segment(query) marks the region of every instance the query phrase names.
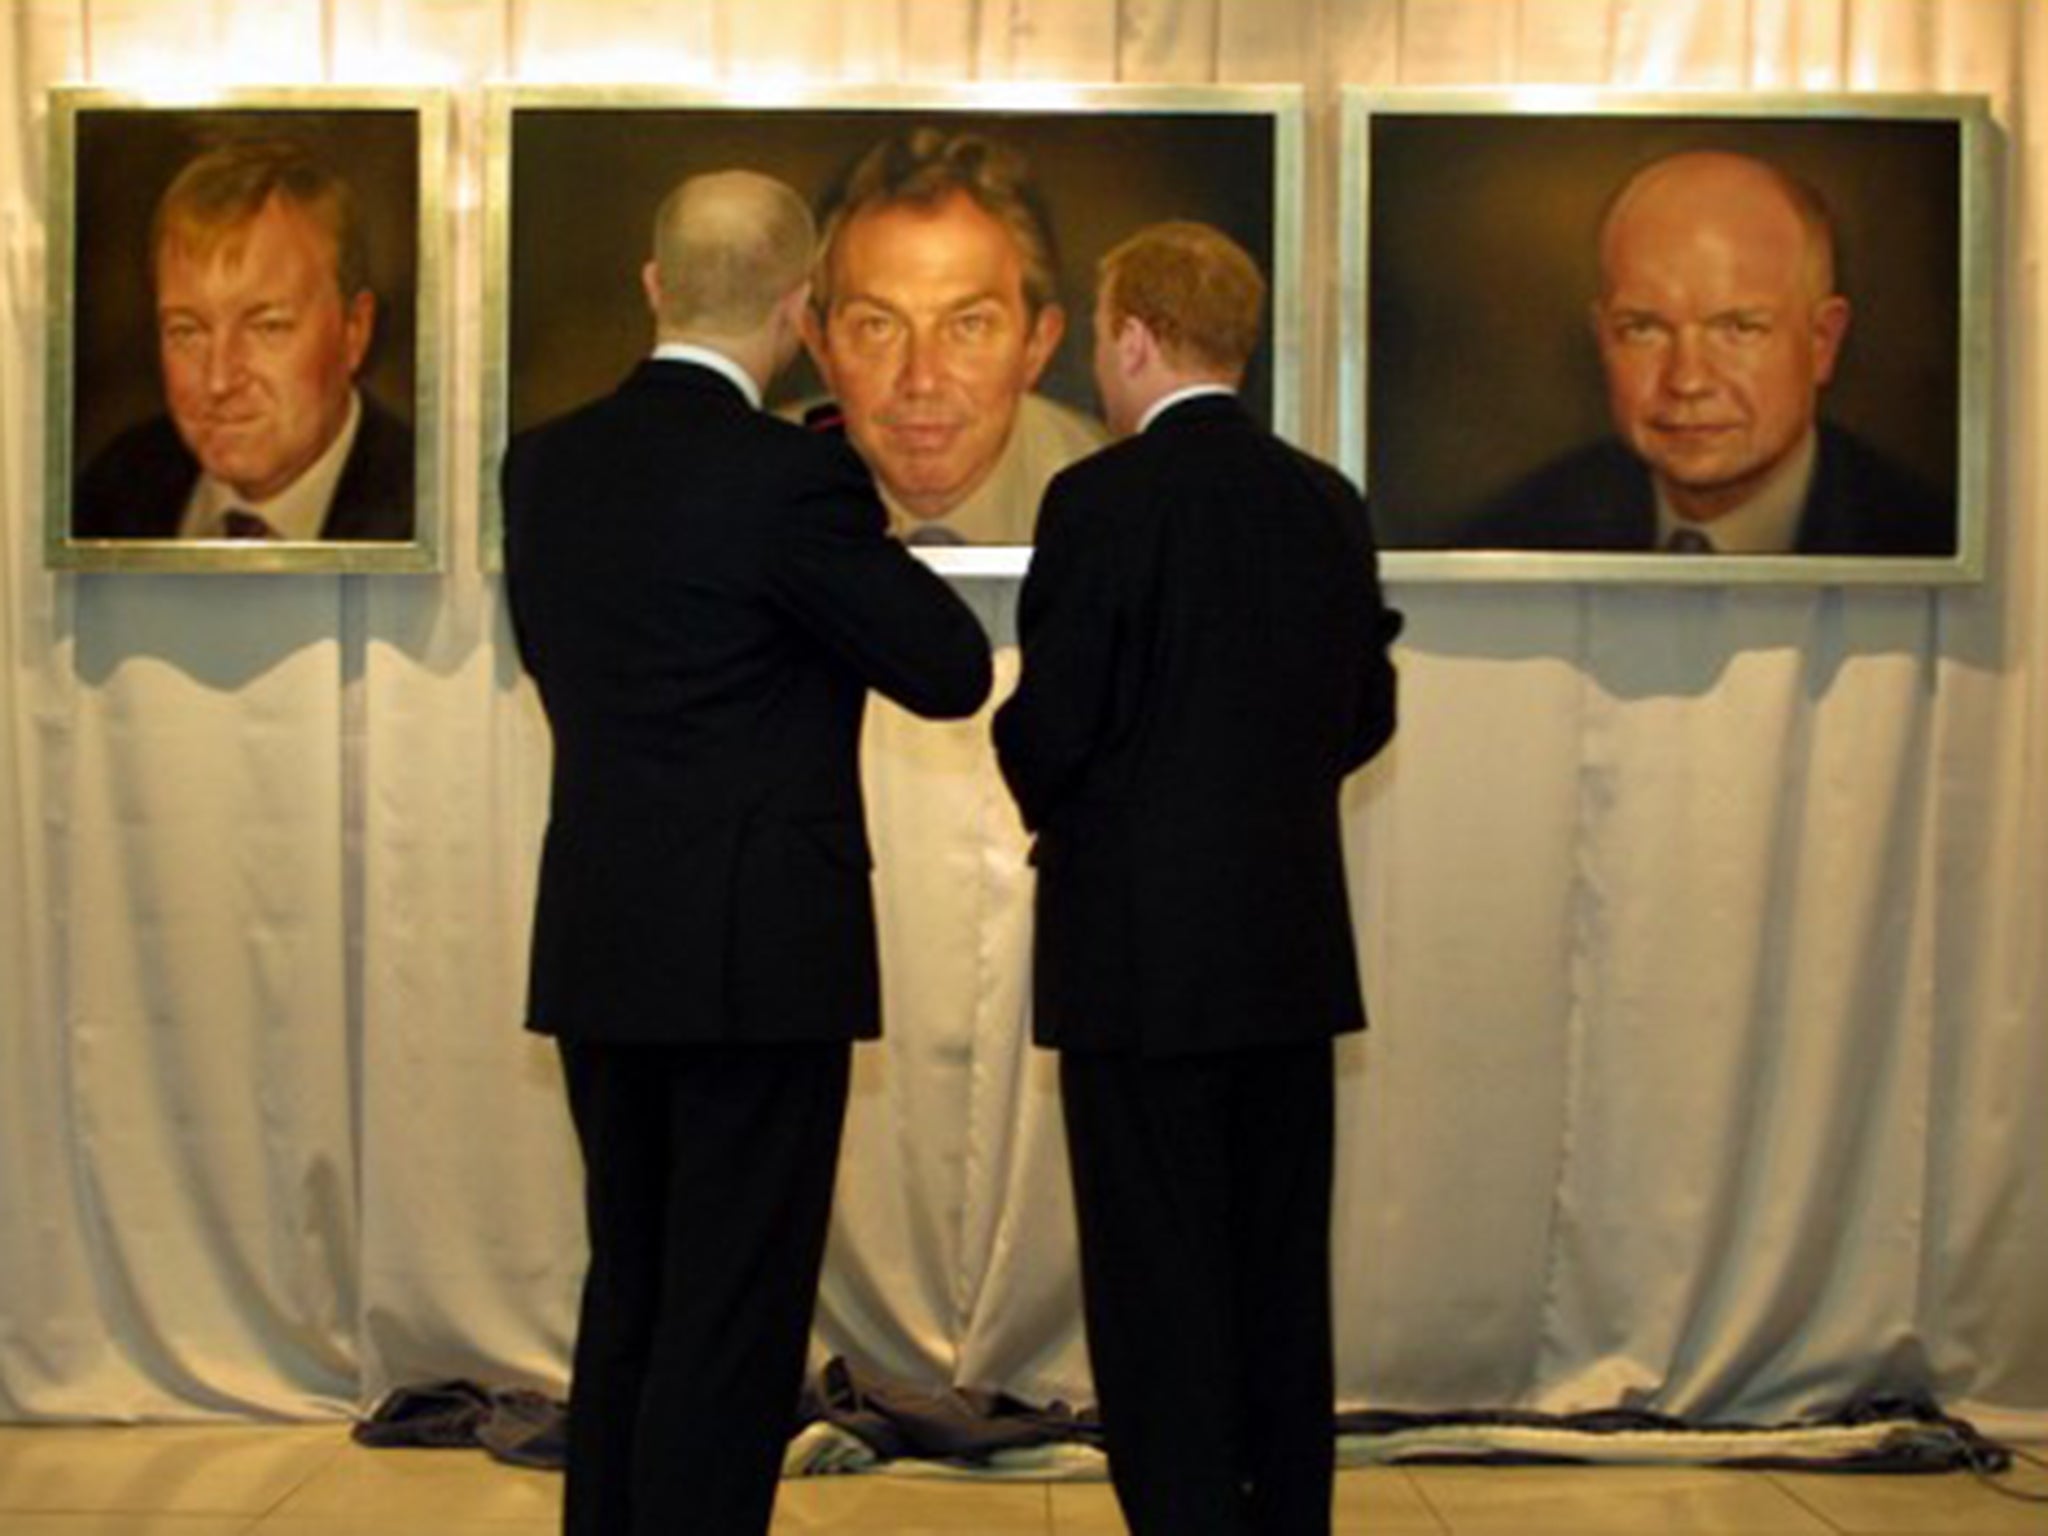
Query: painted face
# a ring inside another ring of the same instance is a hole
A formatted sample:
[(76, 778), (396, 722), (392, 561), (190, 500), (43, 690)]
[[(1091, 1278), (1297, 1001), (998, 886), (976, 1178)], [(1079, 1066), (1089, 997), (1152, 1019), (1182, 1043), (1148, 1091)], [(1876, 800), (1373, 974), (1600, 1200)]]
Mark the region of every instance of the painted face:
[(1606, 291), (1593, 311), (1615, 429), (1649, 466), (1680, 512), (1708, 520), (1740, 505), (1794, 452), (1814, 422), (1819, 391), (1832, 375), (1849, 319), (1847, 301), (1818, 291), (1808, 233), (1784, 195), (1760, 173), (1709, 162), (1700, 170), (1674, 173), (1621, 211), (1602, 245)]
[(849, 437), (894, 499), (916, 517), (937, 518), (957, 505), (986, 479), (1007, 443), (1019, 401), (1036, 382), (1057, 345), (1064, 322), (1058, 308), (1048, 305), (1033, 320), (1025, 304), (1022, 259), (1008, 230), (964, 193), (953, 193), (934, 205), (892, 204), (858, 215), (840, 231), (831, 254), (831, 311), (806, 326), (813, 357), (845, 414)]
[(205, 470), (253, 501), (268, 499), (292, 484), (332, 444), (347, 419), (352, 381), (371, 337), (375, 301), (365, 292), (345, 304), (338, 287), (332, 241), (302, 210), (274, 196), (248, 225), (202, 253), (172, 234), (158, 254), (156, 271), (159, 352), (167, 400), (176, 427)]

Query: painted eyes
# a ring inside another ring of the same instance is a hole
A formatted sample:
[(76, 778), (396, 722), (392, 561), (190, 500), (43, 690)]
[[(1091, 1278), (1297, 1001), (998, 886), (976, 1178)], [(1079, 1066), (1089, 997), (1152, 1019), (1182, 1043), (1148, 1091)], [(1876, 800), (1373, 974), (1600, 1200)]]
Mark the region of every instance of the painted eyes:
[[(921, 339), (954, 350), (971, 350), (987, 346), (1004, 335), (1004, 316), (992, 306), (979, 306), (943, 316)], [(909, 320), (891, 311), (857, 308), (849, 311), (842, 322), (844, 335), (855, 349), (873, 356), (906, 344), (917, 332)]]
[[(1709, 317), (1699, 328), (1708, 340), (1727, 346), (1753, 345), (1771, 336), (1776, 329), (1769, 315), (1747, 311), (1736, 311)], [(1614, 341), (1624, 346), (1643, 347), (1670, 344), (1683, 329), (1656, 315), (1641, 313), (1625, 312), (1612, 317), (1608, 332)]]
[[(299, 322), (295, 316), (279, 312), (265, 312), (244, 321), (229, 332), (245, 338), (260, 351), (274, 351), (283, 348), (296, 334)], [(171, 316), (160, 324), (160, 338), (165, 351), (181, 358), (195, 357), (214, 340), (216, 333), (212, 327), (195, 318), (183, 316)]]

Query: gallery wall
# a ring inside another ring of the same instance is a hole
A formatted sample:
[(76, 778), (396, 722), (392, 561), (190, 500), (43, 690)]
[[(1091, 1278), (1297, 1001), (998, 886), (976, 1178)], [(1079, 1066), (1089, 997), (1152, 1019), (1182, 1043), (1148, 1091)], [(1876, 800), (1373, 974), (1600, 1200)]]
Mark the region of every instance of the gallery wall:
[[(1294, 82), (1307, 92), (1303, 436), (1337, 450), (1339, 94), (1345, 84), (1659, 90), (1982, 93), (2001, 132), (1992, 389), (1988, 578), (1975, 586), (1879, 588), (1400, 583), (1404, 720), (1395, 749), (1348, 788), (1344, 809), (1373, 1034), (1343, 1046), (1337, 1235), (1341, 1396), (1386, 1407), (1649, 1405), (1705, 1418), (1820, 1414), (1868, 1391), (1924, 1391), (1998, 1431), (2048, 1429), (2048, 795), (2048, 569), (2042, 241), (2048, 230), (2048, 21), (2020, 0), (610, 0), (22, 0), (0, 26), (0, 1080), (0, 1418), (38, 1419), (344, 1415), (394, 1385), (453, 1375), (559, 1389), (582, 1258), (577, 1165), (549, 1049), (520, 1031), (527, 918), (546, 793), (546, 730), (510, 648), (500, 582), (482, 568), (484, 88), (490, 82), (709, 84), (779, 94), (848, 82)], [(207, 84), (398, 83), (445, 87), (453, 106), (440, 364), (446, 571), (437, 575), (51, 574), (41, 560), (47, 410), (48, 88), (63, 81), (187, 92)], [(866, 742), (891, 1035), (862, 1051), (816, 1345), (895, 1376), (1087, 1397), (1053, 1075), (1025, 1042), (1029, 873), (979, 725), (927, 730), (880, 710)], [(999, 629), (1015, 582), (986, 577), (969, 591)]]

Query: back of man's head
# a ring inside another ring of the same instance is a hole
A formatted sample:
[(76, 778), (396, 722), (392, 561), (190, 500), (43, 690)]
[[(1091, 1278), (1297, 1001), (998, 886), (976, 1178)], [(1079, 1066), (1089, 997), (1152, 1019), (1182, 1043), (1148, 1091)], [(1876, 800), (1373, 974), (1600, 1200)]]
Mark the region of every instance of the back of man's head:
[(853, 167), (842, 190), (828, 196), (814, 284), (814, 301), (821, 312), (829, 310), (832, 297), (831, 255), (839, 233), (863, 213), (904, 204), (933, 208), (955, 195), (964, 195), (1005, 228), (1015, 245), (1022, 268), (1023, 300), (1032, 316), (1058, 297), (1057, 259), (1048, 216), (1024, 156), (1010, 146), (975, 133), (957, 133), (927, 126), (877, 144)]
[(369, 288), (367, 248), (355, 200), (349, 185), (296, 140), (278, 138), (235, 139), (205, 151), (184, 166), (160, 198), (151, 225), (149, 248), (153, 265), (171, 242), (196, 259), (205, 260), (240, 233), (275, 199), (301, 213), (330, 240), (334, 256), (337, 283), (344, 301)]
[(694, 176), (681, 183), (663, 200), (654, 223), (653, 261), (658, 285), (657, 317), (664, 336), (728, 339), (750, 336), (766, 326), (777, 304), (805, 282), (816, 238), (812, 217), (802, 198), (782, 182), (752, 171), (731, 170)]
[(1258, 341), (1266, 284), (1251, 256), (1225, 233), (1211, 226), (1190, 221), (1172, 221), (1148, 226), (1115, 247), (1098, 264), (1098, 292), (1111, 325), (1128, 318), (1140, 321), (1151, 333), (1168, 361), (1184, 371), (1238, 379), (1247, 365)]

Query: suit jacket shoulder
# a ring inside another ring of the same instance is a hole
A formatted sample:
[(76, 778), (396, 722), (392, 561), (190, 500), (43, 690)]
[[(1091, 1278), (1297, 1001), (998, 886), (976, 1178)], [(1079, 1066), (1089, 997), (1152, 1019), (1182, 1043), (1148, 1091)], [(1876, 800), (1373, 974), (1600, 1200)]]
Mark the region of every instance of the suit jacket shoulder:
[(1801, 523), (1800, 552), (1807, 553), (1932, 556), (1954, 554), (1959, 534), (1954, 500), (1847, 430), (1829, 423), (1822, 423), (1814, 482)]
[(356, 437), (320, 534), (324, 540), (405, 542), (413, 539), (416, 528), (416, 439), (412, 428), (365, 391), (361, 393), (362, 411)]
[[(73, 533), (78, 538), (175, 539), (201, 469), (168, 414), (156, 416), (124, 431), (92, 459), (78, 480), (73, 503)], [(415, 440), (412, 428), (363, 391), (362, 412), (355, 438), (320, 533), (324, 541), (408, 541), (415, 529)]]
[(122, 432), (93, 457), (75, 483), (72, 513), (73, 536), (81, 538), (175, 538), (185, 505), (199, 470), (195, 459), (184, 445), (168, 415), (158, 415)]
[(1607, 438), (1554, 459), (1485, 504), (1450, 543), (1457, 548), (1563, 551), (1644, 551), (1654, 543), (1656, 524), (1654, 491), (1648, 471), (1629, 449), (1616, 439)]
[(710, 370), (683, 363), (644, 362), (613, 391), (512, 436), (502, 471), (509, 486), (551, 474), (571, 474), (602, 489), (638, 467), (661, 466), (662, 486), (672, 497), (737, 489), (765, 492), (812, 480), (849, 492), (864, 505), (875, 501), (865, 467), (840, 435), (813, 430), (752, 407), (732, 384)]

